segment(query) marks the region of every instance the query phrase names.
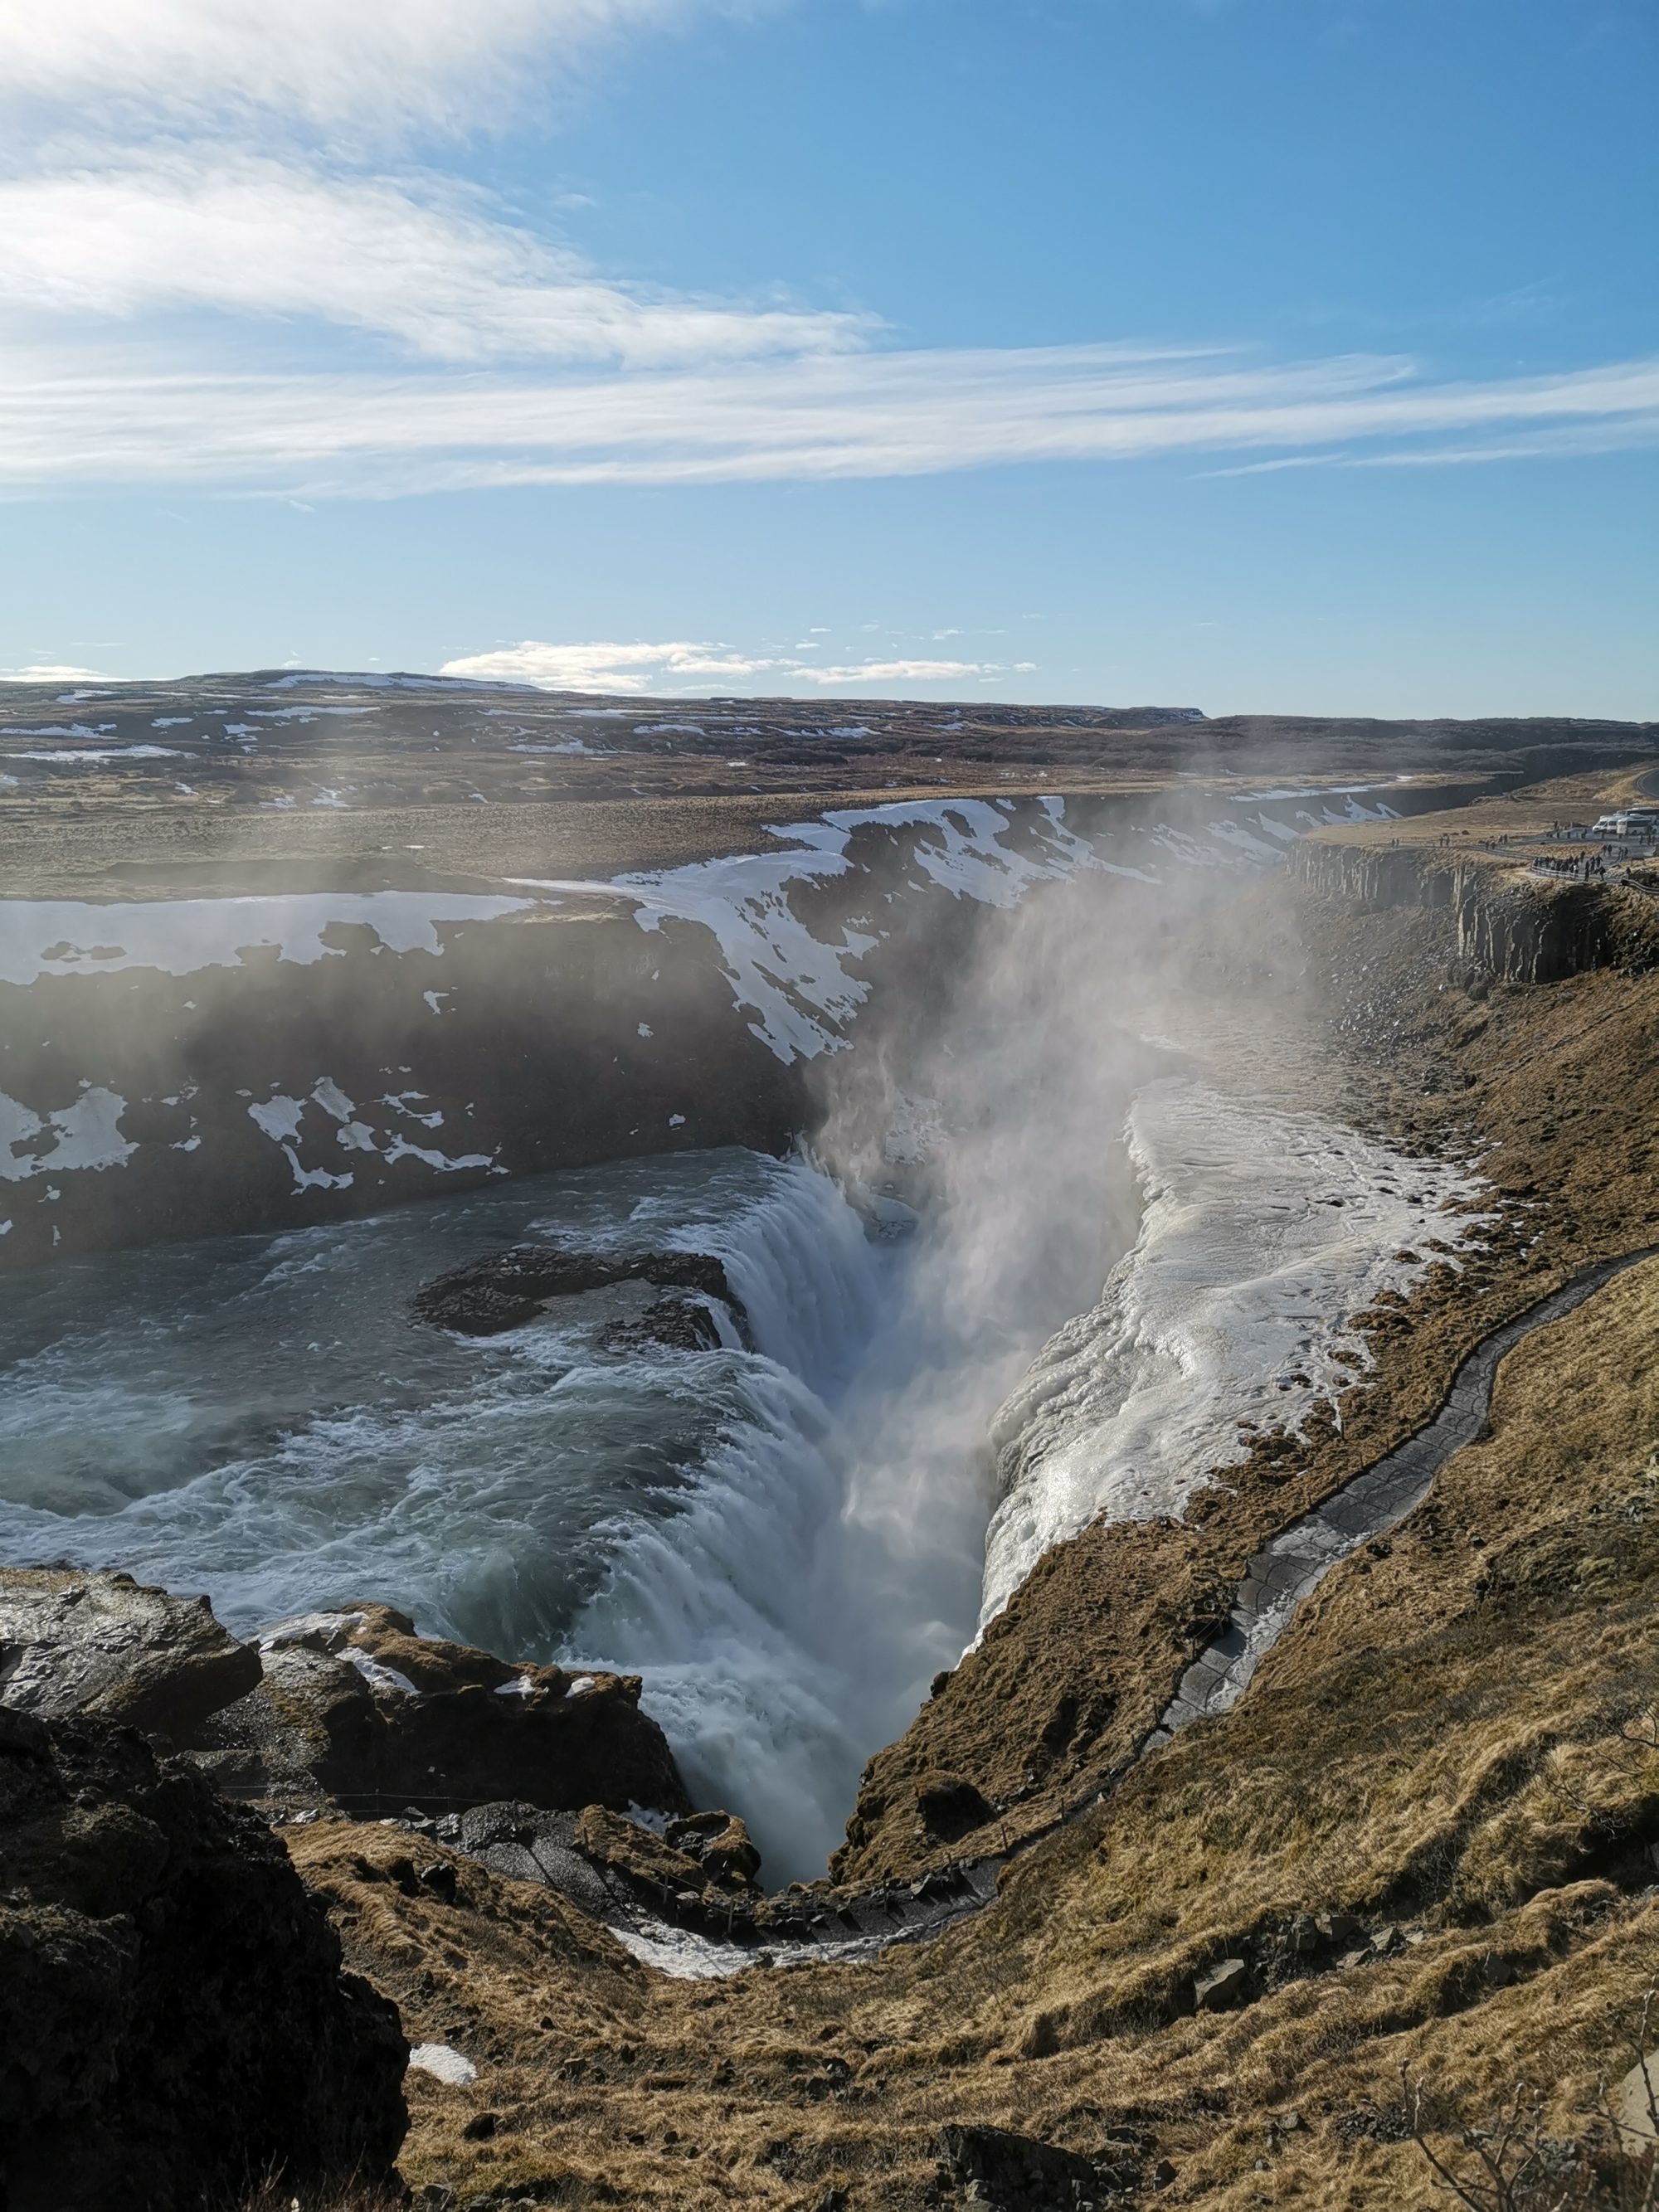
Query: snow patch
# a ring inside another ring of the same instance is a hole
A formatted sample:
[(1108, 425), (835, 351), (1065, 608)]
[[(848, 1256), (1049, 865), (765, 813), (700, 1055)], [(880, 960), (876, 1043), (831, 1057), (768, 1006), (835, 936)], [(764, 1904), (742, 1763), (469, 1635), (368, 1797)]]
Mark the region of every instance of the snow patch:
[(274, 946), (282, 959), (307, 966), (344, 951), (323, 941), (326, 932), (339, 926), (368, 927), (387, 951), (443, 953), (439, 924), (496, 919), (530, 909), (534, 902), (520, 896), (388, 890), (380, 892), (297, 894), (101, 904), (78, 901), (0, 900), (0, 981), (27, 986), (44, 975), (80, 974), (94, 957), (104, 971), (142, 967), (181, 976), (214, 967), (239, 968), (247, 949)]
[(418, 1697), (422, 1694), (412, 1680), (401, 1672), (386, 1664), (356, 1645), (348, 1644), (337, 1655), (355, 1668), (375, 1693)]
[(467, 2087), (476, 2081), (477, 2074), (476, 2066), (452, 2046), (446, 2044), (426, 2043), (415, 2045), (410, 2050), (408, 2069), (422, 2071), (451, 2087)]
[(138, 744), (121, 747), (96, 749), (60, 748), (45, 750), (25, 750), (9, 753), (6, 757), (38, 763), (52, 764), (102, 765), (128, 761), (174, 759), (188, 757), (176, 750), (147, 744)]
[[(121, 1134), (119, 1123), (128, 1101), (108, 1089), (89, 1086), (69, 1106), (41, 1115), (4, 1093), (0, 1093), (0, 1181), (20, 1182), (41, 1173), (83, 1169), (99, 1170), (124, 1164), (139, 1147)], [(37, 1143), (50, 1129), (53, 1139), (49, 1149), (20, 1152), (20, 1147)]]
[(917, 830), (914, 863), (932, 883), (955, 896), (1012, 908), (1032, 884), (1097, 864), (1089, 847), (1064, 825), (1062, 800), (1044, 799), (1030, 829), (1036, 856), (1006, 842), (1013, 823), (1002, 805), (977, 799), (891, 802), (875, 808), (832, 811), (819, 819), (775, 828), (771, 834), (794, 842), (785, 850), (718, 859), (670, 871), (624, 875), (610, 881), (514, 879), (518, 888), (556, 893), (607, 893), (633, 900), (639, 927), (656, 933), (667, 920), (701, 923), (714, 937), (736, 1004), (751, 1015), (748, 1027), (785, 1064), (840, 1048), (840, 1029), (867, 996), (867, 983), (849, 968), (879, 940), (848, 929), (838, 942), (818, 939), (797, 917), (788, 896), (793, 884), (823, 882), (849, 872), (848, 847), (862, 827)]

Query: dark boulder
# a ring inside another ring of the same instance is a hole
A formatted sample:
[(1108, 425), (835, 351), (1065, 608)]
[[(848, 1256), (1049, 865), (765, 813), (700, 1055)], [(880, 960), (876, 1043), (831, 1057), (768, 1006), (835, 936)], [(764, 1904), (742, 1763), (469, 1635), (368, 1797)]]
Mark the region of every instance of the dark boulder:
[(947, 2189), (974, 2189), (978, 2201), (1004, 2212), (1060, 2212), (1060, 2208), (1097, 2204), (1139, 2189), (1144, 2178), (1141, 2160), (1133, 2145), (1114, 2143), (1104, 2154), (1091, 2158), (1012, 2131), (987, 2126), (947, 2125), (939, 2131), (939, 2179)]
[(930, 1778), (919, 1790), (916, 1802), (919, 1819), (929, 1836), (941, 1842), (954, 1843), (980, 1828), (995, 1817), (995, 1809), (971, 1782), (959, 1776), (943, 1774)]
[(1194, 1979), (1194, 2002), (1198, 2011), (1217, 2011), (1228, 2009), (1244, 2003), (1253, 1991), (1254, 1979), (1249, 1963), (1240, 1957), (1227, 1957)]
[(245, 1695), (260, 1679), (259, 1654), (231, 1637), (214, 1616), (207, 1598), (181, 1598), (136, 1583), (130, 1575), (42, 1568), (0, 1570), (0, 1704), (48, 1719), (83, 1713), (180, 1741), (211, 1714)]
[(761, 1856), (742, 1818), (720, 1811), (709, 1811), (667, 1825), (664, 1839), (672, 1848), (698, 1861), (706, 1874), (715, 1881), (752, 1885), (760, 1869)]
[(639, 1677), (511, 1662), (458, 1643), (418, 1637), (410, 1619), (383, 1605), (367, 1602), (294, 1619), (263, 1632), (258, 1647), (264, 1673), (258, 1688), (200, 1729), (194, 1747), (217, 1768), (235, 1760), (246, 1784), (334, 1796), (349, 1810), (413, 1807), (437, 1812), (476, 1802), (514, 1799), (551, 1810), (636, 1805), (673, 1814), (690, 1805), (661, 1729), (639, 1709)]
[(598, 1254), (554, 1245), (525, 1244), (486, 1255), (448, 1271), (416, 1291), (410, 1310), (416, 1320), (466, 1334), (486, 1335), (512, 1328), (533, 1317), (550, 1298), (574, 1296), (628, 1282), (645, 1282), (659, 1290), (694, 1291), (720, 1300), (731, 1310), (740, 1332), (747, 1332), (747, 1316), (729, 1282), (723, 1262), (712, 1255), (669, 1249), (624, 1255)]
[(642, 1314), (611, 1323), (599, 1334), (599, 1348), (612, 1353), (631, 1352), (655, 1346), (689, 1351), (717, 1350), (720, 1343), (719, 1330), (707, 1305), (687, 1297), (660, 1297)]
[(604, 1869), (576, 1848), (578, 1816), (569, 1812), (552, 1812), (526, 1803), (507, 1802), (473, 1808), (440, 1827), (445, 1839), (495, 1873), (556, 1889), (590, 1917), (605, 1920), (628, 1896), (626, 1889), (613, 1889), (605, 1880)]
[(394, 2007), (357, 1978), (341, 1974), (339, 1942), (269, 1829), (252, 1814), (219, 1801), (204, 1778), (180, 1759), (160, 1759), (135, 1732), (81, 1718), (50, 1721), (0, 1708), (0, 2201), (12, 2212), (187, 2212), (236, 2203), (250, 2183), (274, 2179), (298, 2189), (352, 2179), (368, 2187), (386, 2180), (407, 2125), (402, 2085), (408, 2051)]

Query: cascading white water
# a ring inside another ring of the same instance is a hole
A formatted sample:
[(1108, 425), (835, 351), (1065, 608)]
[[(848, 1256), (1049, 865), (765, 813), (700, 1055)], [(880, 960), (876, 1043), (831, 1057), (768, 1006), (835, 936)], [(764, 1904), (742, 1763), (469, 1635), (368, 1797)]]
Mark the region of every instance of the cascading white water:
[[(456, 1635), (517, 1656), (603, 1660), (647, 1676), (646, 1705), (666, 1726), (697, 1795), (749, 1813), (775, 1875), (816, 1872), (836, 1836), (871, 1739), (860, 1730), (855, 1679), (870, 1648), (848, 1631), (843, 1516), (853, 1468), (842, 1406), (900, 1302), (908, 1252), (872, 1239), (834, 1180), (807, 1162), (724, 1152), (585, 1170), (340, 1226), (129, 1255), (0, 1286), (0, 1557), (119, 1566), (179, 1589), (206, 1589), (229, 1625), (246, 1632), (279, 1615), (356, 1598), (378, 1597), (410, 1613), (423, 1632)], [(511, 1241), (550, 1235), (617, 1252), (674, 1246), (720, 1255), (756, 1341), (702, 1354), (649, 1346), (617, 1359), (594, 1348), (622, 1293), (561, 1300), (543, 1321), (489, 1342), (464, 1342), (410, 1322), (408, 1292), (449, 1261)]]
[[(206, 1589), (235, 1628), (351, 1598), (380, 1597), (411, 1613), (423, 1632), (454, 1634), (517, 1656), (580, 1658), (639, 1671), (696, 1795), (748, 1817), (775, 1880), (817, 1873), (842, 1832), (864, 1759), (907, 1725), (936, 1668), (954, 1662), (977, 1620), (996, 1474), (985, 1438), (1000, 1401), (1009, 1497), (997, 1519), (985, 1597), (999, 1605), (1045, 1546), (1128, 1495), (1122, 1477), (1156, 1411), (1189, 1474), (1212, 1439), (1178, 1418), (1190, 1382), (1182, 1316), (1254, 1285), (1249, 1250), (1224, 1283), (1215, 1259), (1273, 1221), (1278, 1139), (1212, 1114), (1243, 1209), (1224, 1236), (1188, 1236), (1176, 1312), (1153, 1293), (1186, 1212), (1174, 1152), (1134, 1260), (1112, 1282), (1134, 1294), (1068, 1329), (1016, 1391), (1050, 1333), (1091, 1305), (1138, 1213), (1108, 1191), (1123, 1113), (1158, 1058), (1109, 1024), (1115, 983), (1145, 951), (1119, 905), (1082, 925), (1069, 907), (1012, 926), (941, 1034), (909, 1041), (928, 1099), (903, 1096), (873, 1051), (875, 1160), (914, 1162), (918, 1132), (935, 1147), (924, 1218), (908, 1241), (875, 1241), (833, 1178), (810, 1164), (732, 1152), (621, 1163), (321, 1229), (114, 1257), (0, 1287), (0, 1557), (117, 1565), (179, 1589)], [(514, 1335), (477, 1345), (414, 1328), (404, 1308), (415, 1284), (493, 1245), (547, 1235), (617, 1251), (674, 1246), (719, 1254), (749, 1316), (757, 1348), (602, 1355), (599, 1337), (620, 1309), (611, 1292), (571, 1301)], [(715, 933), (734, 992), (782, 1056), (828, 1046), (836, 1009), (862, 999), (853, 937), (802, 955), (783, 880), (839, 872), (853, 817), (830, 817), (787, 856), (651, 880), (642, 927), (719, 895), (744, 908)], [(984, 802), (903, 810), (938, 833), (916, 864), (950, 894), (1003, 907), (1089, 859), (1051, 807), (1033, 860), (1006, 842), (1008, 816)], [(1123, 865), (1145, 930), (1167, 931), (1175, 896), (1139, 864), (1174, 836), (1153, 832)], [(1389, 1206), (1345, 1217), (1371, 1233), (1353, 1281), (1407, 1227)], [(1232, 824), (1177, 855), (1214, 871), (1237, 856)], [(1294, 830), (1265, 813), (1245, 835), (1264, 854)], [(825, 1143), (866, 1115), (843, 1099)], [(1395, 1164), (1381, 1152), (1361, 1164), (1374, 1183)]]
[(804, 1161), (791, 1162), (761, 1206), (699, 1235), (699, 1245), (719, 1254), (748, 1313), (760, 1355), (744, 1367), (743, 1419), (724, 1425), (671, 1516), (638, 1515), (617, 1528), (611, 1570), (565, 1640), (568, 1653), (644, 1673), (647, 1705), (665, 1727), (696, 1796), (742, 1808), (776, 1875), (818, 1872), (847, 1814), (849, 1784), (869, 1747), (848, 1708), (852, 1676), (844, 1646), (844, 1512), (849, 1474), (849, 1435), (834, 1408), (846, 1398), (884, 1315), (894, 1309), (904, 1255), (874, 1243), (833, 1181)]

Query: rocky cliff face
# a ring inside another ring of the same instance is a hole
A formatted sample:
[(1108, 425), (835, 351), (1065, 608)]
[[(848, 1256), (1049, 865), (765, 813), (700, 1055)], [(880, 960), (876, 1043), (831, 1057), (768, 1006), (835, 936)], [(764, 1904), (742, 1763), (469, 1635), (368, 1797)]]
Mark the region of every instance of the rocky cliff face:
[(264, 1822), (217, 1801), (205, 1779), (179, 1761), (159, 1759), (134, 1732), (90, 1720), (52, 1720), (0, 1706), (0, 2199), (8, 2212), (184, 2212), (237, 2202), (248, 2185), (278, 2177), (287, 2187), (355, 2180), (370, 2187), (386, 2179), (406, 2130), (402, 2081), (408, 2051), (395, 2006), (340, 1968), (340, 1943)]
[(382, 1604), (362, 1602), (276, 1623), (252, 1644), (237, 1641), (215, 1619), (206, 1600), (176, 1596), (118, 1574), (53, 1569), (0, 1569), (0, 1709), (45, 1721), (86, 1717), (125, 1723), (185, 1753), (198, 1768), (243, 1796), (310, 1806), (335, 1798), (362, 1811), (417, 1805), (439, 1810), (506, 1798), (553, 1810), (641, 1807), (672, 1816), (691, 1807), (661, 1728), (640, 1710), (641, 1678), (509, 1662), (457, 1643), (417, 1636), (410, 1619)]
[(871, 1034), (884, 1005), (922, 1003), (966, 970), (966, 949), (1027, 894), (1108, 854), (1133, 898), (1157, 899), (1172, 871), (1247, 869), (1275, 862), (1302, 829), (1448, 803), (1448, 787), (1389, 784), (1364, 803), (1350, 792), (1276, 791), (1245, 798), (1192, 789), (1103, 799), (939, 797), (847, 811), (755, 834), (756, 850), (604, 884), (543, 880), (549, 871), (459, 878), (409, 865), (409, 888), (278, 890), (239, 896), (0, 901), (0, 1268), (27, 1268), (98, 1249), (335, 1220), (495, 1180), (618, 1158), (732, 1145), (778, 1151), (815, 1120), (814, 1066)]
[(82, 1714), (183, 1741), (209, 1716), (252, 1690), (261, 1679), (258, 1653), (232, 1637), (215, 1618), (207, 1599), (179, 1599), (122, 1573), (89, 1574), (70, 1569), (0, 1570), (0, 1704), (48, 1720)]
[(1314, 890), (1372, 910), (1416, 905), (1443, 914), (1455, 928), (1457, 957), (1492, 980), (1516, 984), (1550, 983), (1602, 966), (1645, 968), (1659, 957), (1659, 903), (1614, 884), (1564, 883), (1425, 846), (1364, 844), (1314, 837), (1292, 848), (1291, 867)]

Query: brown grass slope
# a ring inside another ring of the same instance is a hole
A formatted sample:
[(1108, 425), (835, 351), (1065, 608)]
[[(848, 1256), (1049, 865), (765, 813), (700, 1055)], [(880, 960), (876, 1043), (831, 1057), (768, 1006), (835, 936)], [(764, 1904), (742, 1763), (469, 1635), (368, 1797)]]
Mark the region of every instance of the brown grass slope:
[[(1091, 2153), (1117, 2135), (1176, 2169), (1160, 2201), (1209, 2206), (1425, 2206), (1442, 2202), (1419, 2150), (1400, 2138), (1401, 2068), (1429, 2084), (1439, 2108), (1480, 2119), (1523, 2079), (1536, 2085), (1558, 2137), (1589, 2134), (1599, 2082), (1624, 2072), (1644, 1994), (1659, 1974), (1659, 1908), (1647, 1846), (1659, 1837), (1659, 1759), (1644, 1717), (1658, 1701), (1659, 1263), (1645, 1264), (1518, 1349), (1499, 1373), (1490, 1437), (1459, 1454), (1416, 1515), (1328, 1578), (1231, 1716), (1195, 1727), (1137, 1767), (1111, 1797), (1016, 1863), (993, 1906), (937, 1944), (865, 1967), (747, 1974), (720, 1986), (665, 1983), (544, 1894), (462, 1866), (456, 1907), (405, 1894), (392, 1872), (407, 1838), (341, 1826), (295, 1832), (296, 1861), (331, 1896), (352, 1961), (398, 1997), (411, 2038), (449, 2038), (481, 2067), (465, 2092), (413, 2078), (410, 2178), (561, 2203), (816, 2205), (837, 2187), (853, 2207), (921, 2204), (934, 2173), (933, 2130), (951, 2119), (1008, 2124)], [(1406, 1930), (1391, 1955), (1347, 1966), (1284, 1946), (1299, 1916), (1336, 1911)], [(1194, 1978), (1230, 1954), (1257, 1960), (1255, 2000), (1224, 2014), (1193, 2013)]]
[[(1425, 2207), (1447, 2201), (1403, 2125), (1401, 2069), (1426, 2087), (1431, 2118), (1480, 2122), (1527, 2081), (1566, 2158), (1595, 2136), (1597, 2083), (1626, 2068), (1645, 1990), (1659, 1978), (1659, 1758), (1646, 1716), (1659, 1705), (1659, 1263), (1645, 1263), (1516, 1350), (1498, 1374), (1491, 1436), (1455, 1457), (1415, 1515), (1329, 1576), (1235, 1710), (1123, 1772), (1126, 1760), (1250, 1548), (1426, 1419), (1463, 1350), (1589, 1261), (1653, 1243), (1659, 1209), (1648, 1133), (1659, 1122), (1659, 977), (1610, 969), (1547, 987), (1486, 988), (1459, 966), (1443, 915), (1312, 900), (1213, 951), (1211, 982), (1222, 1000), (1248, 968), (1294, 969), (1322, 994), (1334, 1038), (1315, 1088), (1356, 1120), (1423, 1148), (1482, 1149), (1498, 1203), (1485, 1254), (1372, 1318), (1378, 1365), (1304, 1453), (1269, 1437), (1176, 1528), (1096, 1529), (1051, 1555), (985, 1645), (871, 1773), (891, 1799), (854, 1850), (863, 1872), (977, 1848), (1074, 1816), (1012, 1864), (995, 1904), (937, 1943), (862, 1967), (750, 1972), (719, 1986), (667, 1983), (550, 1897), (463, 1866), (454, 1909), (398, 1879), (402, 1833), (337, 1826), (295, 1833), (295, 1858), (333, 1896), (351, 1960), (399, 1999), (412, 2039), (447, 2037), (481, 2066), (466, 2092), (414, 2078), (408, 2173), (491, 2201), (671, 2205), (908, 2206), (936, 2201), (934, 2130), (948, 2120), (1003, 2124), (1086, 2153), (1126, 2143), (1169, 2203)], [(951, 1844), (915, 1832), (921, 1778), (959, 1774), (1006, 1807), (991, 1833)], [(1195, 1979), (1226, 1956), (1249, 1962), (1248, 2003), (1224, 2014), (1194, 2011)]]

